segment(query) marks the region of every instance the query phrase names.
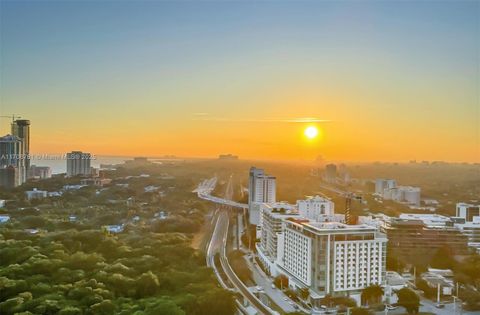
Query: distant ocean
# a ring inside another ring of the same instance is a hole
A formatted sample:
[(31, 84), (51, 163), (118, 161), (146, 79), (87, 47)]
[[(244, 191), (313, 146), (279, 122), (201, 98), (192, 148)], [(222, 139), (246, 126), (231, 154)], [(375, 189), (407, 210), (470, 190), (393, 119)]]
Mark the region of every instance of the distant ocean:
[[(42, 166), (48, 166), (52, 169), (52, 174), (66, 173), (66, 159), (52, 159), (44, 158), (42, 159), (37, 159), (31, 160), (31, 165)], [(91, 166), (99, 168), (100, 164), (120, 164), (127, 160), (131, 160), (133, 157), (118, 157), (100, 156), (96, 156), (96, 158), (91, 160)]]

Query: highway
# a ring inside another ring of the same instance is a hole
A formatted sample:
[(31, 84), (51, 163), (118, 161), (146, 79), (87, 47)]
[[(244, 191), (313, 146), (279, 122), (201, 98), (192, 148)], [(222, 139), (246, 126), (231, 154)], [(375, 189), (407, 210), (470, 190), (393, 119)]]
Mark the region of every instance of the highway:
[[(244, 209), (248, 209), (248, 204), (239, 203), (232, 200), (227, 196), (223, 198), (212, 196), (211, 193), (215, 188), (217, 181), (217, 177), (212, 178), (207, 180), (202, 181), (198, 186), (193, 192), (197, 193), (198, 197), (202, 199), (210, 201), (221, 205)], [(227, 192), (233, 196), (233, 187), (231, 183), (231, 176), (229, 182), (227, 185)]]
[(226, 226), (220, 222), (220, 217), (226, 212), (222, 211), (216, 219), (216, 222), (214, 230), (212, 234), (212, 237), (208, 245), (206, 258), (207, 260), (207, 266), (212, 267), (221, 285), (225, 289), (230, 289), (228, 285), (224, 281), (219, 272), (215, 264), (215, 255), (221, 252), (223, 243), (223, 239), (222, 236), (228, 233), (228, 225)]
[[(237, 276), (231, 267), (228, 261), (226, 249), (227, 249), (229, 220), (229, 211), (220, 209), (213, 234), (207, 249), (207, 264), (213, 268), (222, 286), (228, 289), (228, 285), (223, 280), (215, 264), (215, 256), (218, 252), (220, 255), (220, 263), (224, 273), (235, 288), (260, 314), (268, 315), (277, 313), (262, 303), (245, 285)], [(233, 192), (232, 177), (231, 176), (227, 185), (225, 197), (232, 198)]]

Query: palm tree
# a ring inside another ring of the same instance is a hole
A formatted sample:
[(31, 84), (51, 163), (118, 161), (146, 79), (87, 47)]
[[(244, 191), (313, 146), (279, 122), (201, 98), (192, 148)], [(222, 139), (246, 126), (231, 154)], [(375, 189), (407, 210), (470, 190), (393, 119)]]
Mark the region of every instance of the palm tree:
[(361, 295), (361, 299), (362, 305), (367, 305), (380, 303), (382, 298), (384, 294), (384, 290), (381, 286), (377, 284), (373, 284), (363, 289)]

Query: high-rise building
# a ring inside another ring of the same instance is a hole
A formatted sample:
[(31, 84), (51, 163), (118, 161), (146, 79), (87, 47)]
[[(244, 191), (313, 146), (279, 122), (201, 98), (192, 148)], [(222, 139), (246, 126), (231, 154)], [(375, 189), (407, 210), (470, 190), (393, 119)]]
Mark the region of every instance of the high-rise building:
[[(251, 167), (249, 174), (249, 213), (252, 215), (252, 211), (254, 210), (254, 204), (259, 203), (276, 203), (276, 177), (265, 174), (263, 169)], [(255, 224), (259, 223), (252, 222), (250, 219), (250, 223)], [(255, 217), (254, 215), (251, 217)]]
[(254, 202), (271, 203), (276, 202), (276, 178), (273, 176), (267, 175), (257, 176), (255, 180), (254, 198)]
[(272, 275), (276, 276), (276, 268), (275, 264), (278, 259), (278, 252), (277, 254), (279, 236), (281, 236), (284, 230), (285, 223), (285, 219), (290, 218), (300, 218), (299, 214), (287, 204), (284, 206), (281, 205), (261, 204), (261, 229), (260, 242), (257, 246), (259, 257), (265, 267)]
[(385, 281), (386, 265), (386, 247), (387, 239), (385, 235), (378, 232), (376, 228), (363, 225), (348, 225), (337, 222), (322, 223), (306, 220), (286, 219), (285, 224), (284, 236), (279, 238), (280, 258), (278, 262), (279, 270), (289, 277), (289, 285), (295, 288), (308, 288), (310, 293), (310, 300), (314, 306), (320, 306), (322, 298), (329, 294), (335, 296), (359, 296), (362, 289), (374, 284), (384, 285)]
[(29, 156), (30, 152), (30, 120), (16, 120), (12, 122), (11, 131), (12, 135), (17, 137), (21, 139), (23, 143), (23, 151), (25, 155), (25, 175), (27, 177), (30, 166), (30, 160)]
[(30, 165), (29, 173), (28, 177), (31, 178), (35, 178), (42, 179), (51, 178), (52, 174), (51, 173), (51, 168), (47, 166), (42, 166)]
[(13, 188), (19, 185), (19, 173), (18, 169), (11, 165), (6, 167), (0, 168), (0, 187), (5, 188), (9, 188), (7, 189)]
[(23, 142), (19, 137), (11, 135), (7, 135), (0, 138), (0, 169), (2, 169), (0, 176), (2, 176), (1, 182), (4, 187), (10, 188), (18, 186), (22, 184), (26, 181), (26, 170), (25, 163), (24, 146)]
[(73, 151), (67, 154), (67, 177), (78, 176), (89, 176), (91, 173), (91, 153), (86, 153), (79, 151)]
[(325, 168), (325, 175), (324, 177), (325, 181), (329, 182), (330, 183), (334, 183), (336, 182), (337, 174), (337, 166), (334, 164), (327, 164)]

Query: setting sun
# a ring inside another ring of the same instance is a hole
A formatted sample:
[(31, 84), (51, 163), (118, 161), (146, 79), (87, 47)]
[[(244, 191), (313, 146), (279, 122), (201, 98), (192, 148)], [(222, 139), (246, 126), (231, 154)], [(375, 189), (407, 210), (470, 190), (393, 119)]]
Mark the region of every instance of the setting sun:
[(316, 137), (317, 137), (318, 133), (318, 129), (316, 127), (312, 126), (305, 128), (304, 134), (307, 138), (312, 139)]

